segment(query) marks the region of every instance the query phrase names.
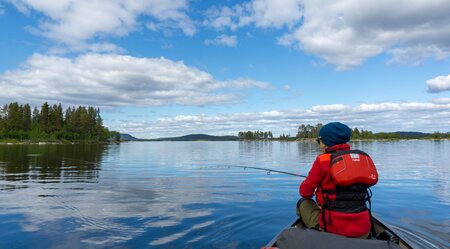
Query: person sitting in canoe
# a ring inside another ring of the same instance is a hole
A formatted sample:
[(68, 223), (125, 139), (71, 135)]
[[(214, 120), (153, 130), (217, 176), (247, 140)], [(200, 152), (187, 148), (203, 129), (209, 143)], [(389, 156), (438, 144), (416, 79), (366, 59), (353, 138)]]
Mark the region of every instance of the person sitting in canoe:
[[(324, 231), (353, 238), (368, 238), (371, 229), (370, 208), (367, 207), (366, 202), (370, 203), (370, 196), (368, 188), (376, 183), (378, 179), (378, 174), (371, 158), (364, 152), (357, 150), (350, 150), (350, 145), (346, 143), (350, 140), (352, 131), (348, 126), (339, 122), (334, 122), (324, 125), (320, 130), (317, 140), (323, 153), (317, 157), (312, 166), (307, 177), (301, 184), (299, 188), (299, 192), (302, 198), (297, 203), (297, 214), (308, 228), (313, 228)], [(312, 199), (315, 194), (316, 202)]]

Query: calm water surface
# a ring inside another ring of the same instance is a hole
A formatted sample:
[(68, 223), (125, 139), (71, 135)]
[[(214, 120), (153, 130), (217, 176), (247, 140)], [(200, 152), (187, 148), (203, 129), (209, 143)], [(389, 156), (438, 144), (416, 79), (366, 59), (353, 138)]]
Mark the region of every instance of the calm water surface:
[[(229, 167), (235, 165), (265, 167), (307, 175), (313, 160), (319, 152), (315, 143), (243, 142), (137, 142), (117, 145), (0, 145), (0, 248), (259, 248), (295, 218), (295, 205), (298, 198), (298, 188), (301, 178), (273, 173), (269, 175), (262, 171)], [(373, 189), (373, 213), (398, 232), (406, 235), (421, 248), (450, 248), (450, 141), (435, 141), (356, 142), (351, 145), (371, 154), (379, 170), (380, 181)]]

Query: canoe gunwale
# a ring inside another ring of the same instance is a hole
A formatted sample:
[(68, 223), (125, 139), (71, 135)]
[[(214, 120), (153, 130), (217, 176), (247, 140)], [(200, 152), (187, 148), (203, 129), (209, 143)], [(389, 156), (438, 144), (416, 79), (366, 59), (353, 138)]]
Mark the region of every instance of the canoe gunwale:
[[(390, 241), (400, 246), (401, 248), (406, 249), (413, 249), (413, 247), (409, 245), (398, 235), (390, 229), (381, 221), (379, 219), (372, 216), (372, 220), (374, 225), (375, 235), (375, 239), (380, 240)], [(288, 228), (294, 227), (296, 226), (301, 228), (304, 227), (302, 224), (301, 218), (297, 218), (291, 223), (290, 224), (292, 225), (285, 227)], [(276, 243), (277, 239), (281, 233), (284, 229), (278, 233), (266, 246), (268, 248), (276, 246)]]

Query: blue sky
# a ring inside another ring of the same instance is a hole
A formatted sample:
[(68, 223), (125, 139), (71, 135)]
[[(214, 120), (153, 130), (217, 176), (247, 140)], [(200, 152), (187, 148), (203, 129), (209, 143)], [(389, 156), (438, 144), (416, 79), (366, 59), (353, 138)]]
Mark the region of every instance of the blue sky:
[(150, 138), (200, 133), (219, 135), (234, 135), (243, 130), (269, 130), (276, 134), (284, 133), (295, 135), (298, 125), (342, 121), (350, 126), (376, 131), (450, 131), (450, 4), (445, 0), (399, 0), (394, 6), (388, 0), (372, 1), (342, 0), (332, 1), (277, 0), (220, 1), (156, 0), (79, 0), (41, 1), (27, 0), (0, 0), (0, 104), (4, 104), (16, 101), (40, 106), (43, 102), (62, 103), (65, 107), (75, 105), (89, 105), (100, 107), (105, 125), (112, 129), (143, 138)]

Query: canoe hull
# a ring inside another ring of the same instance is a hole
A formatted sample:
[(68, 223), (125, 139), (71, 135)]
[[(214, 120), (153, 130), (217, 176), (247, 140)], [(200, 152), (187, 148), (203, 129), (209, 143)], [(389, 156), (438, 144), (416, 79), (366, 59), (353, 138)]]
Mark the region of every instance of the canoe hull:
[[(306, 228), (300, 218), (295, 220), (289, 227), (281, 232), (266, 245), (266, 248), (277, 247), (277, 240), (281, 240), (278, 245), (283, 245), (283, 248), (321, 248), (319, 244), (323, 244), (325, 248), (331, 248), (328, 246), (333, 245), (333, 248), (340, 248), (339, 245), (343, 248), (382, 248), (383, 244), (387, 248), (393, 248), (391, 247), (406, 249), (412, 249), (413, 247), (409, 245), (406, 241), (396, 234), (378, 219), (372, 216), (372, 220), (374, 227), (374, 234), (372, 234), (372, 238), (368, 240), (355, 239), (351, 239), (341, 236), (309, 229)], [(296, 243), (300, 246), (291, 246)], [(314, 244), (312, 247), (308, 246), (308, 244)]]

